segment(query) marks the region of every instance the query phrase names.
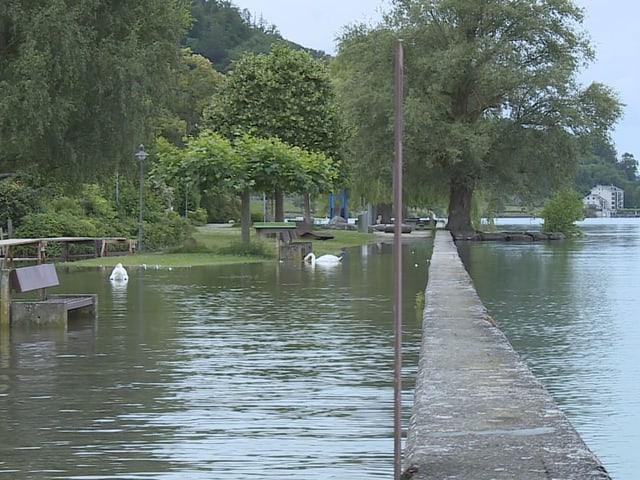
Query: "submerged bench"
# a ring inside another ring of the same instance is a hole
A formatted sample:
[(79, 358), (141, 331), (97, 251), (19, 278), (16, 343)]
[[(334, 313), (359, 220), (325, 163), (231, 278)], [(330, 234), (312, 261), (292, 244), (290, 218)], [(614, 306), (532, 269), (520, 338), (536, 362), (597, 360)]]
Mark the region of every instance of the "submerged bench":
[(279, 260), (293, 260), (300, 264), (305, 255), (311, 252), (312, 243), (299, 241), (297, 232), (298, 224), (291, 222), (256, 222), (254, 225), (255, 230), (259, 237), (263, 238), (269, 235), (275, 235)]
[(20, 299), (10, 300), (10, 321), (12, 325), (21, 324), (42, 325), (59, 324), (66, 328), (70, 311), (85, 310), (93, 316), (95, 316), (97, 305), (97, 294), (62, 294), (48, 295), (46, 289), (59, 285), (59, 281), (54, 264), (40, 264), (38, 265), (30, 266), (13, 269), (10, 274), (11, 289), (18, 293), (39, 291), (39, 299)]
[(296, 239), (297, 235), (296, 231), (297, 225), (291, 222), (257, 222), (253, 225), (258, 236), (263, 237), (270, 235), (275, 235), (277, 239), (285, 245), (290, 243)]

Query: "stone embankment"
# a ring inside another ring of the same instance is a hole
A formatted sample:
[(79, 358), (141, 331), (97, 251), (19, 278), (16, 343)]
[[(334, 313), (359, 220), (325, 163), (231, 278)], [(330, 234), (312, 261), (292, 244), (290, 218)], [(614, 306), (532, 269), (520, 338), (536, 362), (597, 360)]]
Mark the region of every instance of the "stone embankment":
[(604, 467), (586, 445), (551, 396), (534, 376), (487, 313), (461, 261), (449, 232), (440, 230), (436, 233), (426, 293), (423, 321), (423, 338), (412, 414), (405, 451), (403, 480), (459, 479), (464, 480), (610, 479)]
[(458, 234), (455, 238), (455, 240), (494, 241), (516, 241), (523, 242), (540, 241), (563, 240), (567, 237), (563, 233), (557, 232), (522, 231), (510, 232), (483, 232), (479, 231), (468, 234)]

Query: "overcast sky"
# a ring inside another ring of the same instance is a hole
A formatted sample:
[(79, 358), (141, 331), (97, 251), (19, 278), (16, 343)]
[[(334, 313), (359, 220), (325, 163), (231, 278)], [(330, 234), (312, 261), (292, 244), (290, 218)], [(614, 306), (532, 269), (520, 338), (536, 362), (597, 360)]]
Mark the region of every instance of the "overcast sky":
[[(593, 81), (601, 82), (616, 90), (625, 106), (624, 116), (612, 134), (619, 157), (626, 152), (631, 153), (640, 161), (640, 50), (638, 46), (640, 42), (640, 3), (635, 0), (574, 0), (577, 5), (585, 8), (586, 16), (584, 27), (591, 37), (597, 56), (596, 62), (579, 77), (585, 85)], [(390, 1), (384, 0), (231, 0), (240, 9), (248, 9), (256, 18), (262, 16), (267, 23), (275, 25), (283, 37), (306, 47), (324, 51), (331, 54), (335, 53), (335, 38), (340, 35), (344, 26), (356, 22), (377, 23), (381, 17), (381, 12), (389, 9)]]

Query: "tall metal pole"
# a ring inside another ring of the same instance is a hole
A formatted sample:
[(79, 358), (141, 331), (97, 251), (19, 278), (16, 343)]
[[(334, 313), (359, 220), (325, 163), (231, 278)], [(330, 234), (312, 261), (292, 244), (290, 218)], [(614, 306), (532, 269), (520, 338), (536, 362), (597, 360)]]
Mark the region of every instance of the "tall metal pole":
[(143, 195), (144, 161), (148, 156), (149, 154), (144, 150), (144, 146), (140, 143), (138, 152), (135, 155), (139, 162), (139, 206), (138, 229), (137, 251), (141, 252), (143, 248), (142, 239), (142, 229), (143, 207)]
[(142, 252), (143, 247), (142, 240), (143, 235), (142, 231), (143, 203), (143, 168), (144, 158), (139, 157), (139, 166), (140, 170), (139, 175), (139, 206), (138, 229), (138, 236), (137, 245), (138, 252)]
[(402, 175), (403, 99), (403, 51), (402, 40), (398, 40), (396, 47), (395, 84), (395, 150), (394, 173), (394, 212), (395, 216), (394, 235), (394, 273), (395, 283), (394, 330), (394, 364), (395, 368), (394, 377), (394, 480), (400, 480), (401, 476), (402, 450), (402, 235), (403, 211), (402, 196)]

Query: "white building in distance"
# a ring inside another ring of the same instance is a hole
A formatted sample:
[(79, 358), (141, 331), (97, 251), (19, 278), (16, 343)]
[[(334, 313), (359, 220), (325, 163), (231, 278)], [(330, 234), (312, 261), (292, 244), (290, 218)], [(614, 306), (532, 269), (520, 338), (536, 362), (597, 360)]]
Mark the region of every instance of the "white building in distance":
[(608, 217), (615, 213), (619, 209), (624, 208), (624, 191), (621, 189), (612, 185), (606, 186), (600, 185), (596, 185), (586, 197), (584, 197), (583, 202), (586, 209), (594, 211), (596, 216), (601, 217)]

